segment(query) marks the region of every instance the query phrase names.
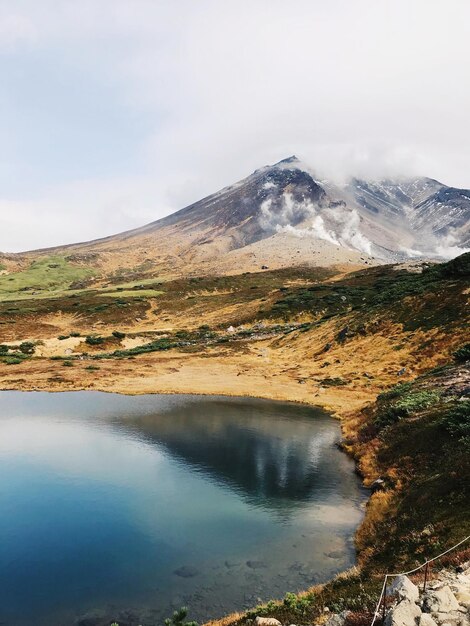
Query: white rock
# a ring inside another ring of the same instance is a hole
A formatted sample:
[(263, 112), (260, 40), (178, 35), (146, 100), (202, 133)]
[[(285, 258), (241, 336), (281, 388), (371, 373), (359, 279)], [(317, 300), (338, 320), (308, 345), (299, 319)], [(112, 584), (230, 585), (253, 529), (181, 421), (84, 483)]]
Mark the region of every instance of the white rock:
[(455, 595), (456, 598), (459, 603), (460, 604), (467, 608), (470, 608), (470, 587), (467, 593), (467, 591), (458, 591)]
[(450, 613), (439, 612), (434, 615), (436, 619), (439, 624), (450, 623), (454, 623), (459, 622), (462, 616), (457, 610), (456, 612)]
[(412, 601), (404, 599), (391, 609), (387, 615), (385, 621), (385, 626), (415, 626), (417, 618), (421, 616), (421, 611), (417, 605)]
[(255, 623), (259, 626), (282, 626), (280, 621), (274, 618), (261, 617), (257, 616), (255, 620)]
[(325, 626), (344, 626), (344, 625), (346, 618), (350, 612), (348, 611), (342, 611), (342, 612), (338, 614), (334, 614), (326, 621)]
[(430, 591), (429, 594), (426, 594), (423, 601), (423, 609), (425, 612), (436, 613), (446, 613), (457, 610), (459, 609), (459, 605), (454, 595), (448, 586), (445, 586), (440, 589)]
[(391, 595), (396, 594), (400, 600), (407, 599), (413, 602), (417, 601), (419, 597), (419, 590), (417, 586), (413, 584), (409, 578), (405, 575), (401, 575), (395, 578), (389, 590)]
[(430, 614), (424, 613), (420, 616), (419, 621), (419, 626), (437, 626), (437, 624), (431, 616)]

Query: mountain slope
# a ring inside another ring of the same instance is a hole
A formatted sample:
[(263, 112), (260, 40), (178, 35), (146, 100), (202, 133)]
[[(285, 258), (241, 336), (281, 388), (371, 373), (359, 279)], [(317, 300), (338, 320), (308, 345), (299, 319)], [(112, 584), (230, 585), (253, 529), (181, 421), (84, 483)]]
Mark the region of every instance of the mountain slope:
[(415, 256), (434, 255), (448, 257), (455, 256), (452, 247), (466, 248), (470, 240), (470, 190), (459, 189), (448, 187), (433, 179), (420, 177), (407, 179), (368, 181), (352, 179), (347, 186), (347, 190), (353, 203), (366, 212), (394, 226), (404, 225), (411, 236), (413, 249), (407, 249), (406, 241), (398, 242), (404, 252)]
[(223, 189), (169, 216), (137, 229), (95, 241), (26, 253), (22, 255), (7, 255), (1, 260), (8, 270), (23, 266), (38, 256), (54, 254), (64, 255), (72, 262), (92, 267), (100, 273), (108, 275), (125, 268), (137, 270), (142, 276), (153, 275), (166, 276), (209, 273), (233, 273), (296, 265), (327, 265), (345, 263), (395, 262), (418, 256), (449, 258), (463, 252), (470, 241), (470, 191), (447, 187), (436, 180), (425, 178), (367, 181), (354, 178), (344, 185), (318, 179), (310, 168), (293, 156), (271, 166), (263, 167), (237, 183)]

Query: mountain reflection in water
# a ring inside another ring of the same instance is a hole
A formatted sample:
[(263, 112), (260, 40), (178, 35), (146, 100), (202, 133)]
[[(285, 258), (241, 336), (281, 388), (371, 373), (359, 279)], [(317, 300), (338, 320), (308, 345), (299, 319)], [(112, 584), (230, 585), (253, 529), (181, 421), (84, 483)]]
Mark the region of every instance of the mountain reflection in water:
[[(125, 422), (148, 440), (162, 445), (173, 455), (213, 478), (236, 489), (254, 504), (285, 510), (334, 491), (336, 495), (350, 495), (350, 481), (338, 480), (331, 472), (331, 456), (347, 465), (351, 463), (332, 446), (339, 440), (339, 429), (331, 429), (331, 417), (324, 411), (301, 406), (252, 400), (226, 398), (192, 402), (187, 411), (181, 411), (181, 406), (171, 407), (155, 415), (131, 416)], [(352, 474), (349, 480), (356, 482)], [(315, 429), (311, 428), (315, 418)]]

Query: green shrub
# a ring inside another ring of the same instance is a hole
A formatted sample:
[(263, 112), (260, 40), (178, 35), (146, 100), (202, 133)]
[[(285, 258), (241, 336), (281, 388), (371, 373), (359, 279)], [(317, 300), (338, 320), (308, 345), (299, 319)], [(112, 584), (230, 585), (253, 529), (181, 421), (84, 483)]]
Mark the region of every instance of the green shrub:
[(396, 385), (389, 390), (378, 395), (378, 400), (391, 400), (399, 397), (411, 389), (411, 382), (407, 382), (405, 383), (401, 383)]
[(259, 616), (265, 616), (271, 614), (279, 608), (279, 604), (272, 600), (267, 602), (267, 603), (263, 605), (259, 605), (247, 612), (247, 618), (253, 619)]
[(113, 331), (111, 335), (118, 339), (122, 339), (126, 337), (126, 334), (122, 332), (118, 331)]
[(446, 263), (439, 265), (433, 269), (437, 270), (442, 276), (446, 277), (455, 278), (467, 276), (470, 276), (470, 253), (467, 252), (451, 260)]
[(162, 338), (141, 346), (137, 346), (133, 348), (120, 350), (115, 350), (111, 356), (122, 357), (127, 357), (145, 353), (166, 350), (176, 347), (182, 346), (181, 342), (177, 342), (173, 341), (169, 338)]
[(70, 335), (70, 337), (77, 338), (75, 337), (80, 337), (81, 335), (81, 333), (79, 332), (71, 332)]
[(457, 438), (462, 442), (468, 441), (470, 444), (470, 399), (458, 403), (449, 409), (440, 422), (444, 427), (453, 437)]
[(90, 366), (87, 366), (83, 369), (90, 371), (95, 371), (100, 370), (100, 367), (92, 365), (88, 365)]
[(58, 338), (58, 340), (65, 340), (69, 338), (69, 335), (59, 335)]
[(347, 385), (348, 381), (344, 380), (343, 378), (337, 377), (333, 377), (331, 378), (326, 378), (322, 379), (321, 384), (325, 386), (340, 386)]
[(100, 336), (90, 336), (90, 335), (86, 337), (85, 342), (86, 343), (91, 346), (103, 344), (105, 342), (105, 338), (104, 338)]
[(2, 359), (5, 364), (10, 365), (14, 365), (19, 364), (23, 362), (23, 359), (17, 356), (7, 356)]
[(175, 334), (176, 337), (182, 339), (186, 339), (190, 337), (190, 333), (188, 330), (182, 329), (180, 330), (178, 330)]
[(428, 391), (424, 390), (422, 391), (410, 392), (399, 395), (397, 399), (380, 410), (375, 422), (376, 426), (380, 428), (387, 426), (407, 417), (416, 412), (430, 407), (439, 401), (440, 395), (435, 391)]
[(72, 367), (74, 365), (72, 361), (70, 360), (64, 360), (63, 365), (64, 366), (68, 367)]
[(454, 359), (459, 362), (465, 362), (470, 360), (470, 343), (467, 343), (458, 349), (453, 353)]
[(9, 346), (4, 344), (0, 344), (0, 355), (4, 355), (8, 354), (8, 352), (10, 348)]
[(32, 342), (22, 342), (19, 347), (21, 353), (30, 355), (34, 353), (35, 348), (35, 344)]
[(311, 604), (311, 599), (307, 596), (298, 596), (293, 593), (287, 593), (284, 598), (283, 603), (285, 606), (296, 613), (302, 614), (306, 613)]
[(197, 622), (193, 621), (185, 621), (189, 610), (185, 607), (183, 607), (178, 610), (174, 612), (172, 617), (164, 620), (165, 626), (198, 626)]

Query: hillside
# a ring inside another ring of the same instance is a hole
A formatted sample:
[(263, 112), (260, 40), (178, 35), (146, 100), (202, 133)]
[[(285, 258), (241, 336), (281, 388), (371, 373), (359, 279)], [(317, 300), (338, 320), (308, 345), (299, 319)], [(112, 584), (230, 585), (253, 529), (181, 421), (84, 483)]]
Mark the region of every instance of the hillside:
[[(232, 393), (252, 394), (254, 376), (260, 375), (256, 395), (321, 402), (337, 408), (349, 402), (359, 405), (399, 379), (412, 376), (442, 363), (463, 340), (468, 320), (468, 254), (446, 264), (417, 267), (411, 271), (395, 266), (380, 266), (345, 274), (337, 269), (301, 267), (230, 276), (181, 278), (164, 282), (153, 280), (85, 287), (90, 276), (78, 275), (74, 289), (46, 288), (41, 263), (22, 275), (22, 282), (9, 281), (0, 304), (0, 343), (33, 344), (34, 358), (27, 358), (13, 368), (2, 367), (2, 387), (55, 387), (60, 388), (95, 387), (125, 391), (182, 391), (190, 384), (192, 390), (223, 393), (235, 385)], [(47, 265), (54, 276), (70, 280), (69, 267), (58, 260)], [(50, 358), (65, 357), (77, 369), (65, 371), (60, 361), (51, 363)], [(37, 292), (31, 285), (38, 271), (44, 288)], [(12, 345), (5, 358), (23, 359)], [(169, 370), (151, 367), (154, 360), (168, 363)], [(214, 363), (214, 376), (209, 380), (205, 374), (209, 363)], [(87, 366), (100, 367), (100, 375), (88, 374)], [(141, 354), (128, 370), (125, 359)], [(115, 360), (123, 362), (123, 368), (114, 368)], [(277, 377), (274, 389), (271, 383), (273, 374)], [(142, 379), (141, 365), (147, 371)]]

